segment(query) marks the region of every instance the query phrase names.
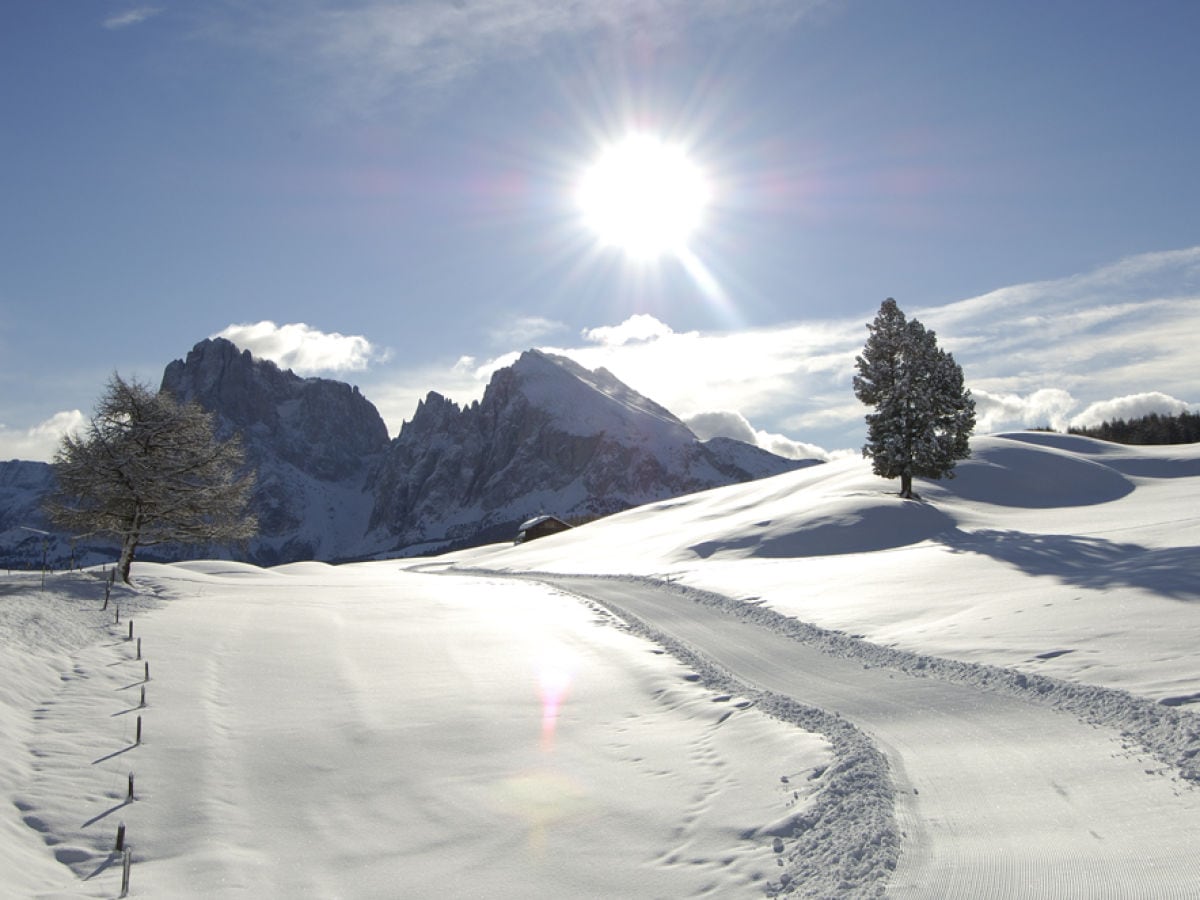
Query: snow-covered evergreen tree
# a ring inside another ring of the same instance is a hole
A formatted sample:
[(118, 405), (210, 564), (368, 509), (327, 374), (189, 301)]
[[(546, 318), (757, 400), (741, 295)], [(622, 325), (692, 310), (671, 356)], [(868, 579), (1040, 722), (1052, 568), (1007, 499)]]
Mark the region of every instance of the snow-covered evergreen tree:
[(246, 539), (257, 531), (257, 522), (246, 510), (254, 477), (243, 472), (243, 453), (239, 439), (217, 441), (211, 416), (195, 404), (180, 404), (167, 392), (155, 392), (137, 381), (127, 382), (114, 373), (84, 435), (65, 435), (53, 462), (57, 487), (45, 505), (51, 521), (80, 535), (107, 535), (121, 542), (119, 573), (125, 582), (138, 546), (162, 543), (198, 544)]
[(884, 478), (901, 478), (900, 497), (912, 498), (912, 477), (934, 478), (953, 477), (955, 462), (969, 456), (969, 438), (975, 424), (975, 405), (969, 390), (964, 389), (962, 369), (949, 353), (938, 348), (935, 333), (915, 320), (908, 321), (893, 298), (885, 299), (874, 322), (868, 325), (869, 336), (861, 355), (856, 358), (857, 375), (853, 378), (854, 391), (859, 400), (876, 409), (866, 417), (868, 435), (862, 454), (872, 459), (874, 472)]

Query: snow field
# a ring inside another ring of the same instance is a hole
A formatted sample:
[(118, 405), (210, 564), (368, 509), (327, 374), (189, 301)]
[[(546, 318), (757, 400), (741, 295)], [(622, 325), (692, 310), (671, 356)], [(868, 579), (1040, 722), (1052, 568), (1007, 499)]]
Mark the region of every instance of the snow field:
[[(129, 822), (135, 896), (761, 896), (786, 890), (807, 896), (924, 896), (1191, 897), (1199, 877), (1200, 793), (1197, 789), (1200, 601), (1200, 447), (1127, 448), (1059, 435), (1019, 434), (980, 438), (953, 482), (916, 485), (928, 502), (901, 502), (856, 459), (650, 505), (522, 546), (496, 545), (437, 558), (332, 567), (308, 562), (271, 570), (214, 562), (138, 567), (137, 626), (153, 666), (143, 745), (130, 742), (138, 671), (123, 633), (98, 613), (98, 583), (88, 575), (56, 576), (44, 596), (29, 575), (0, 581), (0, 700), (0, 789), (12, 804), (0, 821), (0, 876), (23, 897), (115, 897), (119, 874), (110, 850), (116, 819)], [(607, 575), (543, 586), (514, 574)], [(139, 800), (124, 803), (124, 778), (136, 768)]]
[[(117, 896), (110, 879), (119, 887), (120, 860), (112, 854), (117, 825), (126, 806), (129, 759), (133, 757), (143, 663), (136, 660), (136, 641), (126, 640), (129, 617), (138, 619), (156, 604), (151, 593), (138, 594), (120, 586), (113, 588), (109, 607), (103, 610), (104, 580), (91, 573), (51, 575), (43, 591), (39, 575), (9, 574), (0, 588), (0, 635), (6, 651), (0, 655), (0, 775), (9, 812), (0, 819), (5, 839), (0, 845), (0, 882), (6, 895), (28, 897)], [(116, 623), (118, 608), (124, 618)]]
[[(98, 639), (55, 661), (65, 669), (72, 702), (55, 701), (53, 718), (35, 718), (15, 756), (40, 752), (41, 780), (29, 789), (22, 854), (42, 863), (29, 877), (29, 896), (117, 896), (120, 866), (109, 853), (118, 820), (126, 822), (134, 857), (132, 896), (498, 896), (503, 897), (739, 895), (778, 878), (777, 824), (803, 812), (811, 797), (808, 775), (829, 765), (830, 751), (824, 740), (759, 714), (744, 698), (706, 691), (688, 668), (620, 629), (603, 609), (530, 585), (404, 573), (387, 564), (335, 568), (309, 564), (264, 571), (228, 563), (137, 567), (136, 579), (170, 599), (136, 624), (152, 663), (143, 745), (132, 743), (137, 670), (123, 635), (102, 627)], [(45, 678), (36, 698), (14, 697), (5, 712), (20, 720), (20, 707), (44, 704)], [(13, 848), (0, 849), (0, 872), (22, 867)], [(138, 800), (125, 802), (125, 778), (135, 768)]]

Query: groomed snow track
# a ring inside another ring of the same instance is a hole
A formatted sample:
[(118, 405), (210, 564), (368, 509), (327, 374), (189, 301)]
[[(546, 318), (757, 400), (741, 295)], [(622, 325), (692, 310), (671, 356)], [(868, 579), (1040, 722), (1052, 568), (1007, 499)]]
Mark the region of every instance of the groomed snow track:
[(1150, 897), (1193, 898), (1200, 879), (1200, 790), (1196, 790), (1200, 718), (1122, 692), (885, 648), (800, 622), (761, 606), (650, 578), (522, 574), (604, 605), (636, 631), (696, 668), (710, 685), (754, 695), (765, 712), (828, 736), (838, 753), (838, 771), (811, 814), (797, 821), (787, 851), (787, 877), (770, 885), (769, 892), (818, 897)]

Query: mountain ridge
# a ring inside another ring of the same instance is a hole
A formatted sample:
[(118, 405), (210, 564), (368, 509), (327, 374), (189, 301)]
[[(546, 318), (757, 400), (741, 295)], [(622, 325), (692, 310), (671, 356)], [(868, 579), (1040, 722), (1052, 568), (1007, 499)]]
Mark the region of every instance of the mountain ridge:
[[(788, 460), (728, 437), (702, 442), (678, 417), (602, 369), (590, 370), (565, 357), (530, 349), (492, 375), (481, 399), (463, 406), (431, 390), (392, 439), (376, 407), (352, 385), (324, 378), (301, 377), (218, 337), (198, 342), (185, 357), (167, 364), (160, 386), (185, 402), (196, 402), (215, 416), (218, 435), (240, 435), (257, 480), (252, 503), (262, 531), (238, 553), (226, 548), (146, 548), (143, 558), (164, 560), (202, 553), (271, 565), (307, 559), (330, 561), (423, 553), (511, 538), (522, 520), (543, 512), (566, 518), (589, 518), (692, 492), (777, 474), (818, 462)], [(31, 558), (31, 533), (16, 534), (0, 528), (0, 557)], [(51, 468), (24, 474), (44, 485)], [(0, 471), (0, 487), (17, 476)], [(33, 516), (37, 504), (24, 503), (25, 516)], [(56, 536), (58, 551), (69, 538)]]

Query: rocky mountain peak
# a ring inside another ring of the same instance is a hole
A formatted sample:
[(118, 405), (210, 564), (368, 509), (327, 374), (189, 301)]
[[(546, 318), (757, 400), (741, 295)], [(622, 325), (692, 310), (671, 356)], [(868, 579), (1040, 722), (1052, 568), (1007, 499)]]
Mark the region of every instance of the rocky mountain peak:
[(219, 336), (197, 343), (184, 360), (175, 360), (166, 367), (161, 386), (184, 402), (194, 402), (216, 413), (223, 431), (240, 433), (251, 458), (260, 459), (268, 450), (305, 472), (321, 478), (344, 478), (361, 469), (368, 458), (385, 450), (389, 440), (386, 425), (374, 406), (353, 385), (322, 378), (303, 378), (267, 360), (257, 359)]
[[(508, 535), (519, 521), (541, 512), (572, 518), (608, 513), (658, 499), (785, 471), (798, 464), (746, 446), (744, 456), (729, 448), (711, 452), (676, 416), (602, 369), (590, 370), (567, 358), (530, 349), (509, 366), (495, 371), (480, 402), (463, 408), (434, 392), (428, 395), (394, 441), (373, 482), (376, 502), (371, 521), (373, 531), (400, 546), (463, 543)], [(742, 460), (753, 462), (753, 471), (741, 464)]]

